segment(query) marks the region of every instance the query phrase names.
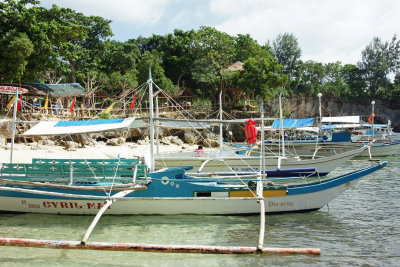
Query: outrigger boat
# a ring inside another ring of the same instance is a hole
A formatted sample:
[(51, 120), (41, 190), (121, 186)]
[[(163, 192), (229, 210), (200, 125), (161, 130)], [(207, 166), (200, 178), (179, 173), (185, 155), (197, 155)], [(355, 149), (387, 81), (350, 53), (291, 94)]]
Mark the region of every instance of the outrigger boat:
[[(267, 181), (263, 172), (257, 177), (245, 180), (239, 176), (236, 180), (206, 180), (187, 176), (186, 171), (191, 170), (191, 166), (154, 171), (154, 158), (151, 158), (150, 172), (142, 158), (106, 160), (36, 159), (27, 164), (12, 163), (12, 152), (10, 162), (1, 164), (0, 173), (0, 210), (11, 212), (26, 212), (64, 214), (97, 214), (81, 241), (30, 240), (30, 239), (0, 238), (0, 246), (24, 246), (48, 248), (117, 250), (164, 252), (231, 253), (295, 253), (320, 254), (320, 249), (264, 248), (265, 213), (300, 212), (316, 210), (322, 207), (348, 188), (359, 179), (384, 167), (387, 163), (383, 162), (361, 170), (337, 177), (294, 184)], [(87, 242), (92, 231), (104, 212), (108, 214), (230, 214), (260, 214), (260, 233), (257, 247), (245, 247), (167, 246), (126, 243), (128, 244), (99, 243)], [(153, 155), (153, 142), (154, 136), (152, 117), (152, 98), (150, 97), (150, 117), (151, 155)], [(150, 91), (148, 95), (152, 96), (152, 82), (150, 77)], [(14, 104), (14, 123), (16, 109)]]
[(265, 156), (265, 169), (260, 168), (260, 155), (250, 155), (243, 153), (247, 151), (246, 146), (239, 149), (228, 149), (221, 151), (208, 151), (198, 152), (194, 151), (175, 153), (167, 153), (155, 155), (155, 169), (180, 167), (183, 166), (193, 166), (193, 172), (199, 173), (224, 174), (232, 174), (236, 173), (243, 174), (265, 171), (269, 176), (280, 177), (288, 177), (296, 175), (309, 176), (317, 176), (315, 175), (324, 176), (369, 148), (366, 144), (361, 147), (353, 149), (329, 156), (304, 159), (299, 157)]
[[(261, 177), (243, 179), (239, 177), (222, 180), (218, 179), (210, 179), (206, 180), (190, 177), (185, 174), (191, 167), (173, 168), (149, 173), (142, 159), (97, 160), (79, 159), (75, 160), (67, 159), (33, 159), (32, 163), (27, 164), (11, 163), (3, 163), (0, 169), (0, 210), (12, 212), (26, 212), (64, 214), (96, 214), (108, 201), (115, 202), (107, 208), (107, 214), (131, 215), (136, 214), (158, 214), (162, 215), (171, 214), (215, 214), (226, 215), (255, 214), (260, 212), (256, 199), (256, 183)], [(361, 178), (386, 166), (386, 161), (367, 168), (336, 177), (324, 179), (314, 179), (308, 182), (295, 183), (291, 180), (265, 179), (263, 185), (263, 198), (266, 213), (303, 212), (317, 210), (327, 204)]]

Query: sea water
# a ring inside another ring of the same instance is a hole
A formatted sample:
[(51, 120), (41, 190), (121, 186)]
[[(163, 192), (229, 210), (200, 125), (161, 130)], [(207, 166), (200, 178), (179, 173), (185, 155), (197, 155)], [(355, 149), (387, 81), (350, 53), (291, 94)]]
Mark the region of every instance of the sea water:
[[(400, 258), (400, 156), (382, 159), (388, 161), (388, 167), (364, 178), (325, 207), (317, 212), (266, 216), (265, 247), (315, 247), (321, 249), (321, 256), (299, 255), (223, 255), (201, 254), (176, 254), (133, 252), (121, 252), (66, 250), (8, 247), (0, 247), (0, 266), (180, 266), (399, 266)], [(185, 216), (103, 216), (94, 230), (89, 241), (107, 242), (131, 242), (135, 243), (225, 246), (257, 246), (259, 230), (259, 216)], [(34, 214), (0, 214), (0, 236), (5, 237), (80, 241), (92, 220), (93, 216), (77, 216)], [(351, 161), (331, 174), (337, 175), (371, 165), (370, 161)]]

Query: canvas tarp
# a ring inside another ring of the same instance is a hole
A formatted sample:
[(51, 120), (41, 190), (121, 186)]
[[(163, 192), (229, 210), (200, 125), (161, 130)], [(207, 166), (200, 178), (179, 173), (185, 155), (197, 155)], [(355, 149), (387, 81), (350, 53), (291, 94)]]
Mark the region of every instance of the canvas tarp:
[[(304, 127), (309, 127), (316, 126), (314, 118), (307, 118), (303, 119), (284, 119), (282, 120), (283, 126), (284, 129), (288, 129)], [(282, 128), (280, 122), (280, 120), (274, 120), (274, 121), (271, 127), (273, 129), (280, 129)]]
[(23, 136), (52, 135), (56, 135), (77, 134), (99, 132), (105, 131), (122, 129), (137, 128), (148, 127), (148, 124), (144, 120), (135, 118), (126, 118), (124, 119), (95, 120), (71, 121), (44, 121), (40, 122), (36, 125), (24, 133)]

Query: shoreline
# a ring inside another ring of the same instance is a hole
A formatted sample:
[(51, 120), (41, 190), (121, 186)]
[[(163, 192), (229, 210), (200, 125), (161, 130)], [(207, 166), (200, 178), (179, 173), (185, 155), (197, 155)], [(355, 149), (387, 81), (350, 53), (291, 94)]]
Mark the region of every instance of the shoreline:
[[(55, 145), (43, 145), (38, 148), (37, 147), (19, 143), (14, 145), (13, 158), (13, 163), (30, 163), (33, 158), (45, 158), (68, 159), (103, 159), (108, 158), (106, 154), (118, 156), (118, 155), (122, 158), (131, 158), (135, 156), (145, 156), (149, 154), (150, 149), (149, 144), (144, 145), (140, 145), (133, 143), (132, 144), (126, 143), (120, 146), (111, 146), (103, 144), (98, 144), (95, 146), (89, 146), (72, 150), (66, 150), (64, 147)], [(194, 151), (197, 147), (197, 145), (190, 146), (188, 145), (184, 148), (180, 145), (172, 144), (166, 145), (161, 143), (159, 147), (161, 153), (162, 152)], [(2, 148), (0, 150), (0, 156), (1, 160), (0, 163), (10, 163), (10, 144), (8, 144), (6, 149)]]

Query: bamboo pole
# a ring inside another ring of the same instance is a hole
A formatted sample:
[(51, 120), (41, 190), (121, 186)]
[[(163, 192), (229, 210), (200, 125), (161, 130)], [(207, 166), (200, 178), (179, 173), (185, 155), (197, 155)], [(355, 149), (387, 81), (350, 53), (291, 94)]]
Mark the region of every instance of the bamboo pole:
[(260, 204), (260, 227), (258, 243), (257, 250), (259, 253), (263, 253), (263, 249), (265, 230), (265, 207), (263, 193), (263, 181), (265, 178), (266, 173), (265, 170), (265, 164), (264, 131), (264, 117), (263, 102), (261, 99), (260, 104), (261, 122), (261, 164), (260, 169), (261, 171), (259, 179), (257, 182), (257, 199)]
[[(106, 203), (100, 210), (97, 214), (89, 227), (86, 232), (81, 242), (82, 246), (86, 244), (89, 237), (90, 237), (91, 233), (96, 225), (103, 214), (116, 199), (113, 199), (111, 198), (107, 200)], [(130, 193), (134, 191), (135, 190), (127, 190), (118, 193), (113, 196), (116, 197), (123, 197)]]
[(154, 171), (154, 137), (155, 133), (154, 132), (154, 128), (153, 101), (153, 83), (151, 74), (151, 70), (149, 67), (149, 78), (148, 82), (149, 86), (149, 110), (150, 130), (150, 172)]
[(98, 222), (102, 215), (108, 208), (113, 202), (114, 201), (110, 199), (106, 201), (106, 203), (100, 210), (97, 214), (89, 227), (86, 232), (81, 242), (83, 246), (84, 245), (87, 243), (88, 238), (89, 238), (91, 233)]
[(16, 118), (18, 102), (18, 88), (15, 93), (15, 98), (13, 102), (13, 117), (12, 130), (12, 134), (11, 139), (12, 137), (11, 144), (10, 159), (10, 163), (14, 162), (13, 161), (13, 153), (15, 140), (16, 126)]
[[(130, 243), (118, 243), (96, 242), (88, 242), (84, 245), (79, 241), (68, 241), (46, 240), (11, 238), (0, 238), (0, 246), (28, 247), (52, 249), (74, 249), (91, 250), (114, 251), (130, 251), (147, 252), (170, 253), (190, 253), (213, 254), (257, 254), (257, 247), (252, 247), (219, 246), (184, 245), (164, 245), (152, 244)], [(261, 253), (272, 254), (299, 254), (320, 255), (321, 253), (320, 248), (263, 248)]]

